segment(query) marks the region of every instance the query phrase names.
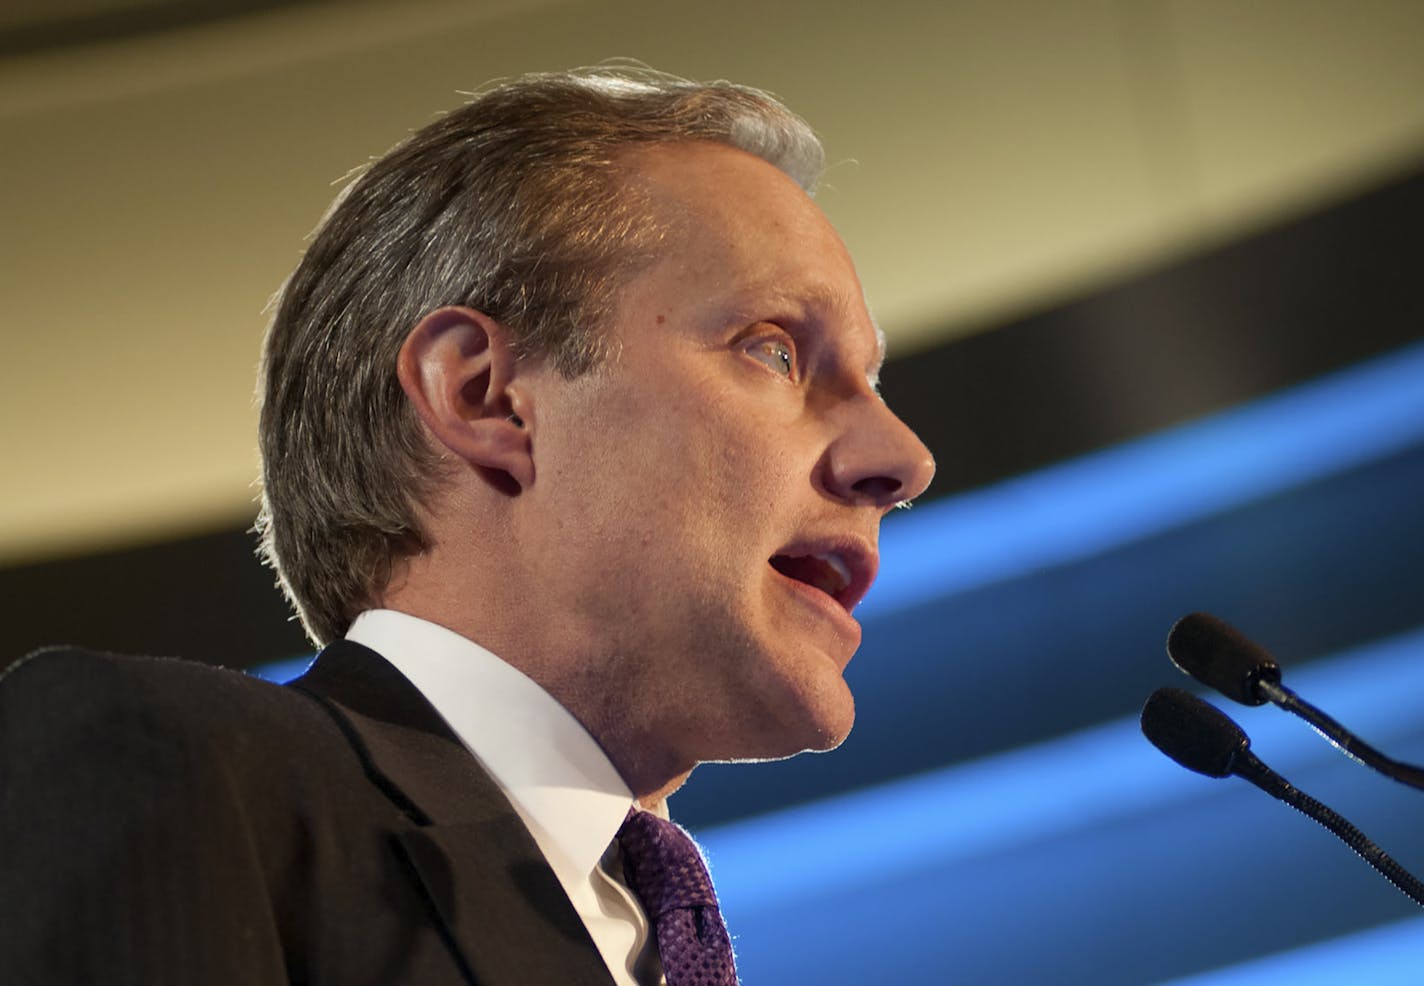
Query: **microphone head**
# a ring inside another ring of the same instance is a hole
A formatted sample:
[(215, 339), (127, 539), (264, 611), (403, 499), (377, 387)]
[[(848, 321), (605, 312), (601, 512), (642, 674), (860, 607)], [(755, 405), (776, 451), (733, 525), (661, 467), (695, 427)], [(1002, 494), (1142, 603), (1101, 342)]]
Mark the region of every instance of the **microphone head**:
[(1182, 689), (1162, 687), (1152, 694), (1144, 705), (1141, 717), (1141, 729), (1147, 739), (1163, 753), (1187, 769), (1212, 777), (1227, 777), (1233, 773), (1237, 759), (1246, 755), (1250, 746), (1249, 739), (1236, 723), (1211, 705)]
[(1167, 640), (1169, 658), (1184, 672), (1235, 701), (1252, 706), (1262, 705), (1267, 699), (1258, 692), (1257, 683), (1263, 680), (1277, 685), (1281, 679), (1280, 668), (1269, 653), (1220, 619), (1205, 613), (1193, 613), (1179, 619), (1172, 627)]

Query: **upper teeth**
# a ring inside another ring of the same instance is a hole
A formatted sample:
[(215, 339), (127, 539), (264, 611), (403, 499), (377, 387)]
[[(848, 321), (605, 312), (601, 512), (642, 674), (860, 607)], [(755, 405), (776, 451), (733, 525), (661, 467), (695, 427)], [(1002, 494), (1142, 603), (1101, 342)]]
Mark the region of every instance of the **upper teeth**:
[(843, 587), (849, 585), (851, 581), (851, 573), (849, 568), (839, 555), (834, 553), (828, 553), (822, 554), (818, 553), (813, 556), (824, 562), (832, 568), (840, 578)]

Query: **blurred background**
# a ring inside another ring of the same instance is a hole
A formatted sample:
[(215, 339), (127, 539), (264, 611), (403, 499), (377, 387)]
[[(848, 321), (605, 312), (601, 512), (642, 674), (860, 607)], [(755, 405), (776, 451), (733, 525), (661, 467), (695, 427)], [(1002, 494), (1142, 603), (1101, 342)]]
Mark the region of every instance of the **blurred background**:
[[(252, 551), (256, 464), (253, 381), (266, 306), (346, 173), (494, 77), (630, 57), (691, 78), (729, 78), (776, 92), (820, 131), (832, 162), (819, 200), (850, 246), (891, 349), (885, 395), (936, 452), (940, 473), (926, 501), (886, 522), (883, 577), (862, 608), (867, 641), (849, 670), (860, 709), (855, 733), (839, 752), (772, 765), (701, 768), (672, 806), (709, 848), (747, 983), (1414, 983), (1424, 931), (1413, 906), (1314, 825), (1240, 783), (1186, 774), (1140, 739), (1136, 712), (1157, 685), (1185, 684), (1161, 646), (1175, 617), (1212, 610), (1276, 651), (1290, 685), (1400, 759), (1424, 760), (1424, 5), (1408, 0), (1093, 0), (665, 3), (520, 0), (369, 2), (14, 0), (0, 8), (0, 433), (7, 470), (0, 512), (0, 664), (46, 642), (181, 656), (281, 676), (308, 646)], [(1424, 800), (1351, 764), (1282, 712), (1232, 709), (1265, 760), (1357, 823), (1408, 867), (1424, 871)]]

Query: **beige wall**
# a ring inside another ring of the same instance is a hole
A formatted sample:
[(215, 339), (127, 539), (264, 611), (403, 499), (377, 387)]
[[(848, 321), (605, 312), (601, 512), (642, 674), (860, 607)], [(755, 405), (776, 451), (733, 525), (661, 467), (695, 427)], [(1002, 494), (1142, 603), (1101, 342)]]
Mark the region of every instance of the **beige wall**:
[(150, 37), (0, 61), (0, 329), (4, 334), (0, 427), (6, 475), (0, 510), (0, 564), (232, 522), (252, 514), (253, 442), (252, 379), (267, 299), (291, 267), (340, 176), (491, 77), (630, 56), (689, 77), (730, 77), (776, 91), (823, 132), (833, 164), (821, 201), (856, 253), (875, 310), (901, 353), (1241, 232), (1362, 186), (1424, 157), (1424, 3), (1375, 0), (904, 2), (725, 1), (717, 4), (425, 1), (321, 5)]

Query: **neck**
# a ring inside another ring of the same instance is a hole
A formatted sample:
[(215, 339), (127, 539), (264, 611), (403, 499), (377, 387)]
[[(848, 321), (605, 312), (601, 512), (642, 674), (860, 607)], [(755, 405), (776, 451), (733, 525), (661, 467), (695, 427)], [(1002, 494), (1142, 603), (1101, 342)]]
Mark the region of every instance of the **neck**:
[(596, 740), (639, 803), (647, 807), (662, 801), (683, 785), (697, 763), (669, 745), (668, 736), (635, 714), (637, 710), (655, 707), (640, 692), (645, 690), (644, 681), (635, 674), (619, 673), (620, 662), (616, 656), (589, 652), (577, 655), (577, 659), (542, 669), (542, 674), (522, 669), (571, 713)]
[(461, 593), (453, 581), (428, 578), (420, 559), (409, 560), (376, 602), (381, 607), (397, 610), (442, 625), (480, 644), (538, 684), (575, 717), (600, 746), (640, 805), (648, 809), (661, 802), (684, 784), (697, 762), (669, 749), (666, 737), (629, 713), (634, 710), (658, 707), (655, 696), (645, 695), (647, 678), (628, 668), (627, 662), (599, 650), (587, 637), (555, 643), (545, 641), (521, 621), (501, 619), (499, 608), (476, 610), (456, 600), (483, 597), (480, 593)]

